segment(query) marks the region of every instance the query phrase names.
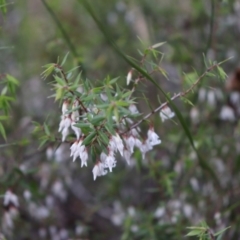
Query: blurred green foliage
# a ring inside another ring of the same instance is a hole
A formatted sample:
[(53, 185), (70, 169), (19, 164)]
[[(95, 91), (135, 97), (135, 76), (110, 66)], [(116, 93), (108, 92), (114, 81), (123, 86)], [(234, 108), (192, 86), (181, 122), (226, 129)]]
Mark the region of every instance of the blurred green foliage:
[[(57, 131), (61, 113), (58, 104), (48, 97), (53, 94), (50, 84), (54, 79), (50, 77), (43, 81), (40, 75), (47, 63), (55, 63), (69, 52), (68, 59), (64, 65), (67, 70), (80, 65), (79, 70), (94, 86), (108, 77), (110, 79), (120, 76), (117, 83), (121, 87), (125, 86), (125, 77), (132, 67), (115, 52), (86, 9), (78, 1), (72, 0), (31, 1), (27, 0), (13, 2), (0, 0), (0, 22), (1, 26), (0, 33), (0, 130), (2, 138), (0, 140), (0, 191), (1, 197), (10, 187), (20, 200), (19, 216), (12, 231), (4, 233), (8, 239), (76, 239), (80, 237), (86, 239), (194, 239), (203, 236), (213, 240), (206, 234), (206, 230), (215, 233), (229, 226), (222, 239), (238, 239), (240, 223), (239, 214), (239, 172), (240, 168), (239, 145), (239, 123), (219, 119), (220, 107), (226, 104), (228, 94), (225, 90), (224, 82), (210, 74), (201, 82), (201, 86), (187, 98), (187, 104), (177, 100), (176, 106), (183, 118), (182, 120), (190, 131), (196, 151), (191, 147), (180, 122), (176, 120), (162, 124), (157, 113), (149, 119), (154, 125), (162, 141), (161, 145), (147, 155), (147, 161), (142, 161), (140, 152), (136, 152), (130, 166), (119, 160), (112, 174), (99, 178), (93, 183), (90, 167), (81, 169), (78, 162), (73, 163), (69, 157), (69, 144), (60, 144), (53, 140), (58, 136)], [(155, 63), (163, 72), (152, 76), (154, 80), (170, 97), (186, 88), (206, 69), (206, 59), (217, 62), (235, 56), (222, 66), (227, 73), (231, 73), (239, 64), (239, 55), (240, 47), (238, 41), (240, 33), (238, 18), (240, 12), (239, 1), (198, 0), (194, 1), (187, 0), (179, 1), (150, 0), (126, 1), (111, 0), (102, 2), (98, 1), (89, 1), (103, 26), (122, 52), (131, 57), (131, 61), (138, 64), (144, 50), (158, 42), (167, 42), (160, 48), (164, 57)], [(146, 114), (165, 100), (164, 96), (157, 97), (158, 91), (150, 82), (145, 81), (138, 86), (134, 95), (140, 111)], [(197, 152), (216, 175), (217, 182), (198, 161)], [(46, 132), (51, 142), (39, 148), (39, 140)], [(200, 233), (197, 224), (203, 220), (208, 223)], [(201, 89), (205, 89), (205, 101), (199, 99)], [(223, 71), (219, 68), (216, 73), (226, 79)], [(141, 131), (146, 132), (148, 125), (144, 123)], [(195, 236), (185, 237), (191, 231), (195, 231)], [(213, 93), (215, 97), (214, 104), (209, 100)], [(0, 209), (2, 217), (7, 209)], [(26, 197), (29, 192), (32, 198)], [(52, 65), (48, 65), (50, 73)], [(3, 223), (1, 218), (1, 232)]]

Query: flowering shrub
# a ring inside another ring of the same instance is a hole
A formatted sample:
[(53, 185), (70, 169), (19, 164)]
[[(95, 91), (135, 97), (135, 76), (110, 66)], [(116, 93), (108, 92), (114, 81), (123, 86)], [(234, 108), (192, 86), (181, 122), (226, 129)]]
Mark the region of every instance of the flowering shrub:
[[(0, 210), (0, 238), (4, 239), (1, 232), (9, 239), (43, 239), (66, 240), (79, 238), (94, 239), (148, 239), (181, 239), (184, 235), (201, 239), (221, 239), (226, 226), (233, 225), (226, 233), (228, 238), (237, 239), (239, 235), (237, 214), (239, 174), (239, 135), (238, 112), (239, 92), (230, 93), (228, 102), (222, 81), (228, 79), (220, 64), (213, 60), (225, 59), (232, 55), (232, 51), (218, 47), (216, 30), (212, 25), (213, 34), (209, 36), (209, 45), (206, 50), (203, 36), (208, 28), (208, 17), (202, 16), (206, 5), (191, 1), (190, 24), (181, 22), (186, 15), (177, 7), (177, 13), (165, 12), (150, 2), (140, 1), (132, 5), (126, 1), (112, 1), (103, 5), (103, 9), (99, 9), (100, 22), (86, 0), (79, 1), (82, 5), (74, 16), (75, 5), (60, 0), (49, 2), (43, 0), (33, 4), (31, 0), (27, 8), (41, 11), (37, 4), (42, 4), (53, 19), (53, 26), (45, 14), (40, 20), (37, 13), (32, 22), (40, 34), (35, 38), (35, 29), (19, 21), (25, 26), (10, 29), (29, 29), (29, 34), (21, 34), (21, 41), (15, 42), (17, 51), (21, 51), (21, 65), (10, 53), (2, 52), (0, 83), (0, 141), (0, 187), (3, 206)], [(144, 27), (143, 13), (148, 16), (148, 11), (152, 12), (155, 39), (167, 39), (168, 44), (159, 43), (145, 49), (139, 42), (129, 41), (125, 33), (112, 39), (102, 22), (123, 30), (122, 23), (129, 27), (129, 36), (138, 29), (137, 24), (141, 22), (140, 34)], [(67, 55), (62, 62), (47, 64), (42, 75), (45, 81), (40, 81), (40, 65), (70, 50), (71, 54)], [(97, 29), (90, 25), (89, 16), (93, 18), (105, 36), (102, 40)], [(79, 38), (80, 25), (92, 30), (88, 41), (84, 32)], [(218, 2), (210, 1), (220, 9), (227, 1)], [(109, 54), (110, 46), (116, 51), (118, 58)], [(18, 81), (4, 72), (9, 72), (21, 80), (21, 87)], [(126, 56), (115, 43), (115, 39), (119, 46), (134, 58)], [(6, 2), (2, 0), (0, 6), (6, 14)], [(221, 31), (229, 32), (229, 25), (221, 26)], [(16, 11), (12, 16), (20, 16), (27, 12)], [(237, 4), (232, 14), (236, 17), (239, 10)], [(207, 54), (202, 61), (198, 54), (203, 52)], [(232, 60), (223, 66), (229, 71)], [(138, 61), (134, 51), (137, 47), (140, 57)], [(28, 58), (25, 49), (35, 55)], [(177, 38), (184, 29), (183, 40)], [(170, 20), (178, 13), (175, 24)], [(40, 39), (41, 44), (36, 48), (36, 39)], [(65, 3), (64, 13), (58, 12)], [(218, 57), (212, 57), (211, 52), (218, 53)], [(209, 226), (204, 223), (198, 224), (204, 218)], [(59, 31), (54, 32), (54, 22)], [(69, 24), (68, 34), (64, 29)], [(47, 29), (42, 35), (43, 25)], [(220, 42), (225, 42), (231, 34)], [(13, 25), (18, 23), (14, 17)], [(202, 26), (197, 29), (195, 24)], [(120, 57), (126, 62), (119, 61)]]
[[(79, 157), (81, 161), (81, 167), (86, 166), (90, 160), (95, 164), (92, 171), (94, 180), (98, 177), (113, 171), (117, 164), (117, 153), (120, 153), (121, 157), (129, 164), (135, 149), (141, 151), (143, 161), (147, 152), (153, 149), (154, 146), (161, 143), (159, 136), (154, 130), (154, 126), (150, 124), (146, 135), (141, 130), (141, 125), (143, 121), (149, 122), (148, 118), (153, 114), (159, 112), (162, 122), (172, 118), (176, 115), (170, 108), (167, 102), (163, 103), (150, 113), (141, 119), (142, 114), (138, 111), (136, 99), (132, 96), (140, 82), (147, 79), (136, 71), (136, 78), (133, 78), (133, 70), (130, 70), (125, 80), (128, 86), (131, 80), (134, 83), (132, 89), (124, 88), (119, 84), (120, 78), (116, 78), (112, 79), (108, 77), (99, 83), (93, 84), (93, 81), (81, 78), (81, 73), (75, 75), (76, 69), (65, 72), (63, 66), (67, 59), (67, 54), (61, 64), (47, 64), (43, 73), (44, 80), (53, 72), (55, 72), (52, 85), (55, 92), (52, 97), (61, 102), (62, 108), (62, 113), (58, 131), (62, 134), (61, 141), (70, 143), (71, 156), (74, 162)], [(168, 103), (173, 105), (172, 100), (184, 96), (192, 90), (208, 72), (216, 68), (223, 79), (226, 76), (219, 64), (214, 64), (208, 68), (204, 74), (197, 78), (195, 82), (190, 82), (190, 88), (173, 96)], [(163, 70), (152, 62), (146, 62), (147, 56), (151, 54), (155, 57), (161, 53), (155, 49), (164, 43), (160, 43), (154, 45), (146, 50), (144, 55), (140, 62), (140, 66), (144, 67), (149, 64), (153, 66), (149, 74), (151, 75), (156, 72), (163, 72)], [(55, 141), (59, 138), (50, 137), (48, 125), (44, 125), (46, 136), (42, 136), (41, 146), (49, 140)], [(35, 131), (39, 131), (39, 126), (37, 126)], [(141, 120), (137, 121), (138, 117)]]

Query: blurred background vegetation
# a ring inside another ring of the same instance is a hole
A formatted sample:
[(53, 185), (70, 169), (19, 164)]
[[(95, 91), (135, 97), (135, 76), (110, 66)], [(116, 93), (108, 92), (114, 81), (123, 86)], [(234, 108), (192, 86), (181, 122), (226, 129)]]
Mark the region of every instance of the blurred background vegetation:
[[(124, 87), (127, 73), (131, 68), (112, 48), (80, 1), (72, 0), (31, 1), (25, 0), (12, 2), (8, 0), (7, 14), (0, 14), (0, 76), (11, 74), (20, 82), (8, 121), (3, 122), (8, 140), (0, 139), (0, 191), (1, 197), (9, 188), (18, 196), (20, 204), (18, 217), (14, 223), (14, 228), (6, 230), (2, 219), (2, 231), (8, 239), (52, 239), (56, 240), (75, 239), (170, 239), (186, 239), (187, 227), (205, 220), (214, 232), (231, 225), (222, 239), (240, 239), (240, 174), (240, 141), (238, 121), (223, 121), (219, 116), (222, 107), (226, 105), (230, 94), (225, 88), (225, 83), (213, 78), (208, 78), (191, 97), (194, 106), (178, 101), (176, 103), (184, 117), (192, 134), (199, 153), (211, 168), (215, 175), (210, 174), (206, 167), (200, 163), (177, 119), (162, 124), (158, 114), (150, 118), (163, 143), (147, 155), (146, 161), (142, 161), (139, 153), (135, 154), (130, 166), (120, 159), (117, 166), (112, 173), (93, 181), (92, 166), (81, 169), (79, 162), (74, 162), (70, 159), (69, 145), (55, 143), (39, 148), (38, 135), (32, 133), (34, 127), (32, 121), (49, 123), (52, 134), (58, 136), (57, 131), (61, 113), (59, 106), (49, 97), (52, 93), (49, 86), (50, 78), (46, 80), (41, 79), (42, 66), (48, 63), (55, 62), (70, 52), (65, 69), (80, 65), (84, 76), (94, 82), (100, 81), (107, 76), (113, 77), (120, 76), (119, 81)], [(240, 38), (240, 2), (236, 0), (181, 0), (146, 0), (130, 1), (107, 0), (90, 2), (98, 17), (121, 50), (132, 58), (141, 59), (139, 52), (158, 42), (167, 42), (160, 49), (165, 55), (158, 65), (168, 73), (168, 80), (162, 75), (153, 76), (164, 90), (172, 95), (179, 92), (185, 87), (184, 74), (190, 74), (196, 71), (199, 75), (205, 71), (204, 56), (213, 61), (220, 61), (233, 57), (222, 66), (229, 76), (239, 66)], [(149, 112), (149, 107), (143, 99), (141, 93), (145, 94), (153, 108), (158, 106), (157, 90), (149, 83), (144, 81), (135, 93), (140, 111), (144, 113)], [(0, 208), (2, 217), (7, 209)]]

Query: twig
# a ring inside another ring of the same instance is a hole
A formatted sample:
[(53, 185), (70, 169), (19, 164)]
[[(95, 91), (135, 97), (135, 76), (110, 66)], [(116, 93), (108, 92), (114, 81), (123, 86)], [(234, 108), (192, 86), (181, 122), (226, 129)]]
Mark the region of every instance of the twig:
[[(66, 75), (63, 69), (60, 65), (56, 64), (53, 66), (60, 70), (61, 73), (64, 79), (68, 86), (69, 83), (69, 80), (68, 80)], [(78, 96), (77, 99), (80, 105), (87, 114), (88, 111), (87, 109), (82, 102)], [(68, 90), (73, 96), (75, 95), (73, 91), (69, 89)]]
[[(182, 97), (186, 95), (194, 89), (196, 85), (198, 85), (202, 78), (205, 77), (206, 74), (211, 71), (218, 66), (220, 65), (218, 64), (214, 64), (205, 71), (196, 81), (190, 88), (185, 91), (174, 95), (171, 99), (172, 101), (180, 97)], [(164, 108), (168, 103), (169, 102), (165, 102), (151, 112), (146, 115), (140, 120), (134, 124), (126, 131), (120, 134), (124, 134), (131, 130), (135, 128), (139, 125), (144, 121), (157, 112)]]
[(63, 37), (69, 48), (71, 52), (74, 56), (77, 60), (78, 58), (78, 64), (81, 65), (82, 73), (84, 77), (86, 75), (86, 71), (84, 67), (82, 62), (80, 61), (79, 60), (79, 55), (74, 45), (69, 37), (67, 33), (63, 27), (61, 21), (59, 20), (54, 12), (45, 0), (42, 0), (42, 2), (45, 7), (51, 16), (55, 23), (59, 29)]

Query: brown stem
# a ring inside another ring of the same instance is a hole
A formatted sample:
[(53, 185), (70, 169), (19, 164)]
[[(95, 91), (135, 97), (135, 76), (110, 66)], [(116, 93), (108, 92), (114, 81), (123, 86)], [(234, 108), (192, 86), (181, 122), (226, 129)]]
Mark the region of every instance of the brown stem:
[[(174, 95), (171, 99), (171, 101), (172, 101), (180, 97), (182, 97), (186, 95), (193, 90), (194, 87), (200, 82), (202, 78), (206, 76), (207, 73), (211, 71), (215, 68), (219, 66), (219, 64), (214, 64), (205, 71), (195, 82), (190, 88), (185, 91)], [(121, 134), (121, 135), (126, 133), (131, 130), (135, 128), (139, 125), (144, 121), (157, 112), (164, 108), (168, 103), (167, 101), (166, 101), (158, 107), (146, 115), (140, 120), (134, 124), (126, 131), (122, 133)]]

